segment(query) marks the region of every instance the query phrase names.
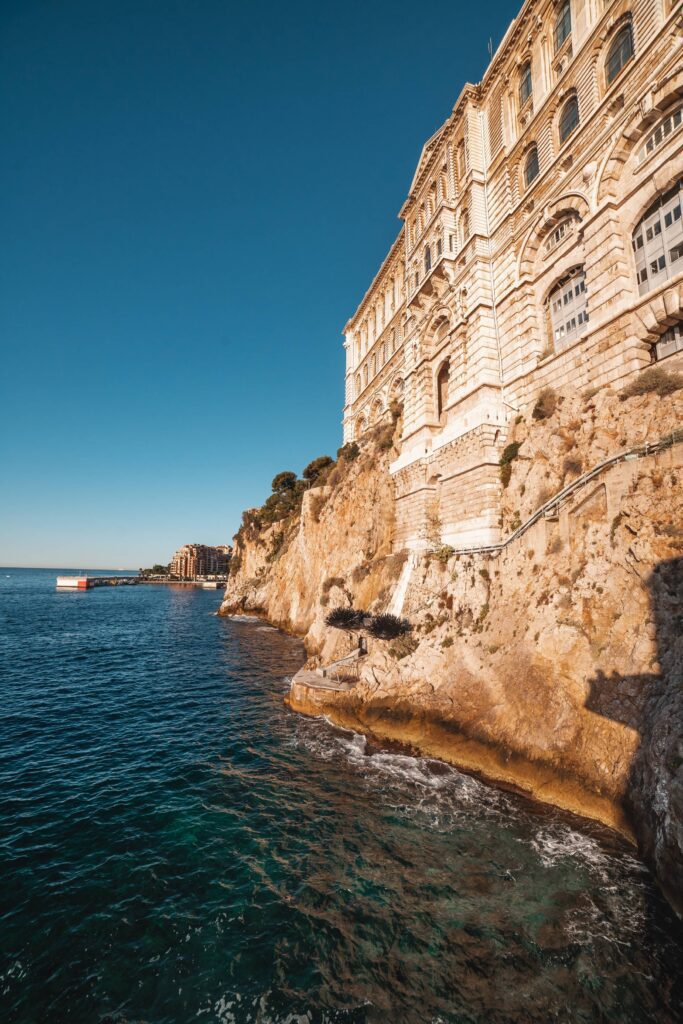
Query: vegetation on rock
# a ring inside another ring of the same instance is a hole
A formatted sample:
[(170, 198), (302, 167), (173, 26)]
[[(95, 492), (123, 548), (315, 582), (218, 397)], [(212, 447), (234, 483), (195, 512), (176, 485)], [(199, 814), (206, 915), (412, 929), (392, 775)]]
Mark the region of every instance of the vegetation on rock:
[(406, 635), (412, 631), (412, 627), (408, 620), (388, 613), (384, 613), (373, 616), (367, 628), (369, 635), (376, 639), (387, 640), (393, 640)]
[(558, 403), (558, 399), (557, 392), (551, 387), (545, 387), (539, 393), (532, 412), (532, 416), (534, 420), (544, 420), (552, 416), (556, 410)]
[(683, 374), (669, 372), (661, 367), (651, 367), (641, 373), (619, 393), (620, 400), (624, 401), (632, 397), (653, 393), (660, 397), (664, 397), (677, 391), (683, 389)]
[(325, 624), (333, 628), (345, 630), (354, 631), (362, 629), (367, 614), (363, 611), (352, 608), (338, 607), (331, 610), (325, 617)]
[(502, 454), (499, 461), (500, 469), (500, 477), (503, 487), (507, 487), (510, 480), (512, 468), (512, 462), (517, 458), (522, 442), (515, 441), (507, 445)]

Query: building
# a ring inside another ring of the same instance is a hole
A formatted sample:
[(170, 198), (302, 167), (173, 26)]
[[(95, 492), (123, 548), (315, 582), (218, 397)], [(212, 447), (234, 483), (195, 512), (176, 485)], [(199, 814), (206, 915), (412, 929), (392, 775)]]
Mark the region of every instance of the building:
[(223, 545), (214, 547), (200, 544), (188, 544), (177, 550), (171, 560), (169, 571), (170, 575), (183, 579), (193, 579), (200, 577), (226, 576), (232, 550), (230, 546)]
[(655, 360), (679, 369), (683, 360), (683, 155), (683, 8), (678, 0), (527, 0), (506, 34), (480, 84), (465, 86), (447, 122), (425, 143), (401, 216), (403, 227), (344, 333), (346, 354), (345, 442), (358, 437), (385, 414), (393, 398), (402, 397), (404, 407), (401, 452), (391, 468), (397, 490), (397, 546), (424, 547), (428, 520), (440, 522), (443, 542), (460, 547), (499, 542), (499, 460), (508, 422), (546, 386), (582, 390), (612, 385)]

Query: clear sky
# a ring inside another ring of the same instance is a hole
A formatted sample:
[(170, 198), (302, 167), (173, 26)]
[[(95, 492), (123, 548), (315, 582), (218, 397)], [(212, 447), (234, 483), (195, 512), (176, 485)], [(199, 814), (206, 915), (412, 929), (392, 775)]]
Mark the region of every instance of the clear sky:
[(130, 568), (166, 560), (185, 542), (229, 543), (244, 508), (262, 503), (278, 470), (300, 471), (309, 460), (340, 446), (344, 365), (341, 332), (401, 227), (397, 219), (423, 143), (448, 116), (465, 80), (479, 81), (488, 62), (489, 38), (496, 48), (522, 0), (467, 4), (452, 2), (232, 2), (228, 0), (5, 0), (0, 6), (0, 470), (0, 564)]

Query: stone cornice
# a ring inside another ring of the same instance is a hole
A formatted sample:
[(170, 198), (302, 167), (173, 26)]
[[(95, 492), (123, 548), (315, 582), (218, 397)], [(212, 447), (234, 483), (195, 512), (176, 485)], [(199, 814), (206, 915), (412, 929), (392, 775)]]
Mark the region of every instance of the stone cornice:
[[(404, 254), (404, 233), (402, 228), (399, 234), (390, 249), (353, 315), (346, 323), (342, 333), (346, 334), (357, 325), (358, 320), (363, 318), (377, 285), (385, 274), (397, 269), (397, 265)], [(397, 300), (397, 308), (401, 305)]]

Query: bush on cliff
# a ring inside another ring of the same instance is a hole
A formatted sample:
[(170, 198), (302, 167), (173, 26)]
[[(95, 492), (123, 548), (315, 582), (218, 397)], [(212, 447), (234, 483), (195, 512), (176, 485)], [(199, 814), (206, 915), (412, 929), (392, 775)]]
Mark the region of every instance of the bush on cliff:
[(499, 461), (500, 469), (500, 477), (503, 487), (507, 487), (511, 478), (512, 462), (517, 458), (522, 442), (512, 442), (506, 446)]
[(305, 468), (302, 475), (305, 480), (312, 486), (321, 485), (329, 472), (334, 465), (334, 461), (329, 455), (323, 455), (310, 462)]
[(407, 619), (387, 613), (373, 616), (367, 628), (368, 634), (376, 639), (387, 640), (394, 640), (407, 635), (412, 630), (412, 626)]
[(641, 373), (619, 393), (620, 400), (624, 401), (629, 398), (655, 392), (659, 397), (664, 397), (677, 391), (683, 389), (683, 374), (669, 372), (661, 367), (651, 367)]
[(360, 455), (360, 448), (356, 442), (350, 442), (338, 449), (337, 456), (338, 460), (342, 460), (348, 462), (354, 461)]
[(532, 413), (533, 420), (544, 420), (552, 416), (556, 409), (558, 404), (558, 397), (556, 391), (551, 387), (547, 386), (542, 389), (538, 395)]
[(362, 629), (367, 614), (363, 611), (352, 608), (338, 607), (331, 610), (325, 618), (325, 624), (333, 628), (353, 631)]
[(273, 492), (276, 493), (284, 492), (295, 488), (297, 482), (297, 478), (296, 474), (290, 471), (284, 471), (277, 474), (273, 479), (271, 486)]

